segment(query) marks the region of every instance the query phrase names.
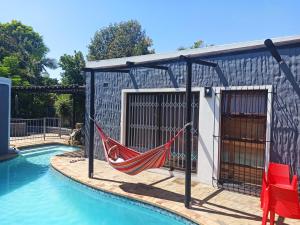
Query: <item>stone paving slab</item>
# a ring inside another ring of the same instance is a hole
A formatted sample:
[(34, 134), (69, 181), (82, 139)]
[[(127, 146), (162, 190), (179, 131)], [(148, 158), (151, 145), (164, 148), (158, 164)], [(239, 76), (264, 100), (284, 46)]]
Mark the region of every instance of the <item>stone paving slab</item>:
[[(54, 168), (69, 177), (97, 189), (146, 202), (169, 210), (192, 220), (200, 224), (206, 224), (211, 225), (218, 224), (220, 225), (261, 224), (261, 218), (262, 212), (259, 206), (259, 198), (214, 188), (197, 182), (193, 182), (192, 189), (192, 197), (193, 199), (191, 209), (186, 209), (183, 204), (184, 198), (184, 179), (147, 171), (135, 176), (129, 176), (113, 169), (105, 161), (95, 160), (95, 169), (94, 178), (88, 178), (88, 160), (82, 158), (82, 154), (74, 153), (68, 153), (52, 158), (51, 163)], [(280, 218), (277, 224), (300, 224), (299, 220), (291, 220)]]
[(68, 144), (68, 139), (66, 138), (46, 138), (45, 140), (41, 139), (30, 139), (18, 140), (10, 141), (10, 145), (13, 147), (15, 147), (21, 149), (25, 147), (32, 147), (40, 145), (53, 144)]

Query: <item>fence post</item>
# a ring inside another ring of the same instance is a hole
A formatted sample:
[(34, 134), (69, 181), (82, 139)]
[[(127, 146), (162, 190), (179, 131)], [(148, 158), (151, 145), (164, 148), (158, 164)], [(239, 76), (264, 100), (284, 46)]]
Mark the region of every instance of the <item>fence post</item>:
[(61, 138), (61, 131), (62, 127), (61, 118), (58, 118), (59, 122), (59, 138)]
[(46, 137), (46, 119), (44, 116), (43, 121), (43, 131), (44, 141)]

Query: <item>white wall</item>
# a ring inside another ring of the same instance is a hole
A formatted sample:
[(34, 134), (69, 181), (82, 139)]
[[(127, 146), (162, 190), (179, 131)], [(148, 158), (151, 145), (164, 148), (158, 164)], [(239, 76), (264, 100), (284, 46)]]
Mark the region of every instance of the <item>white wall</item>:
[(217, 89), (213, 88), (212, 97), (204, 97), (204, 88), (202, 88), (200, 92), (199, 118), (199, 124), (198, 147), (198, 161), (197, 176), (200, 181), (207, 184), (212, 184), (212, 176), (217, 177), (218, 158), (217, 149), (218, 143), (218, 139), (213, 137), (218, 133), (215, 129), (219, 127), (219, 101), (215, 101), (218, 96), (219, 95), (215, 95)]

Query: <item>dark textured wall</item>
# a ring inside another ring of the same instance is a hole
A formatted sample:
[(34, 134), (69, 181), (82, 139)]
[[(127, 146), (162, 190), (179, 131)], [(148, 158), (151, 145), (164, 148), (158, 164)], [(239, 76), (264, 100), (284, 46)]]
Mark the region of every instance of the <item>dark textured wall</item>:
[[(217, 62), (220, 67), (216, 69), (197, 65), (193, 65), (193, 86), (217, 86), (272, 85), (274, 89), (273, 102), (272, 141), (270, 157), (272, 161), (291, 164), (293, 168), (293, 172), (300, 174), (299, 153), (300, 149), (300, 139), (299, 135), (300, 127), (299, 121), (300, 115), (300, 50), (300, 46), (289, 46), (281, 47), (279, 51), (285, 63), (279, 65), (267, 50), (261, 49), (254, 51), (241, 52), (237, 53), (211, 56), (204, 59)], [(120, 137), (120, 128), (121, 94), (121, 89), (137, 88), (185, 87), (185, 63), (180, 62), (167, 65), (171, 67), (169, 72), (160, 70), (148, 69), (136, 69), (131, 71), (131, 74), (113, 73), (96, 73), (95, 82), (96, 89), (95, 94), (95, 116), (96, 120), (100, 121), (105, 131), (110, 135), (118, 140)], [(102, 147), (96, 132), (95, 135), (95, 154), (98, 158), (102, 158)], [(87, 72), (86, 81), (87, 85), (86, 104), (86, 109), (89, 113), (89, 84), (90, 76)], [(88, 119), (86, 115), (86, 128), (88, 138)], [(86, 138), (87, 148), (88, 150), (88, 139)], [(104, 87), (105, 82), (108, 86)]]
[(9, 137), (8, 129), (9, 117), (9, 106), (10, 108), (9, 101), (9, 86), (5, 84), (0, 84), (0, 100), (1, 104), (0, 109), (0, 149), (0, 155), (6, 154), (8, 152), (9, 142), (8, 143)]

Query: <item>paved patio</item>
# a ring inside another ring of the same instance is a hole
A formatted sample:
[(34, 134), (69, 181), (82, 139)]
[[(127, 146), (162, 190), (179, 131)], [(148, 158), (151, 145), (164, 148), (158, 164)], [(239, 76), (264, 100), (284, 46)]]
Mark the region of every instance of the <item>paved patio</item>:
[[(207, 224), (211, 225), (216, 224), (228, 225), (237, 224), (261, 224), (261, 217), (262, 213), (259, 204), (259, 198), (240, 194), (220, 189), (216, 189), (212, 187), (196, 182), (192, 182), (192, 195), (193, 199), (191, 209), (186, 209), (183, 204), (184, 196), (184, 179), (147, 171), (135, 176), (130, 176), (119, 172), (109, 167), (107, 163), (99, 160), (95, 160), (95, 173), (93, 179), (89, 179), (87, 175), (88, 161), (87, 159), (82, 158), (82, 152), (78, 152), (68, 153), (54, 157), (51, 162), (53, 167), (69, 177), (86, 184), (97, 189), (140, 200), (169, 210), (186, 217), (200, 224)], [(300, 224), (298, 220), (289, 220), (281, 218), (277, 219), (277, 224)]]
[(34, 146), (38, 145), (51, 144), (68, 144), (69, 136), (62, 136), (61, 138), (57, 137), (46, 137), (46, 139), (33, 137), (31, 138), (15, 139), (10, 141), (10, 145), (13, 147), (20, 148), (20, 149), (26, 147)]

